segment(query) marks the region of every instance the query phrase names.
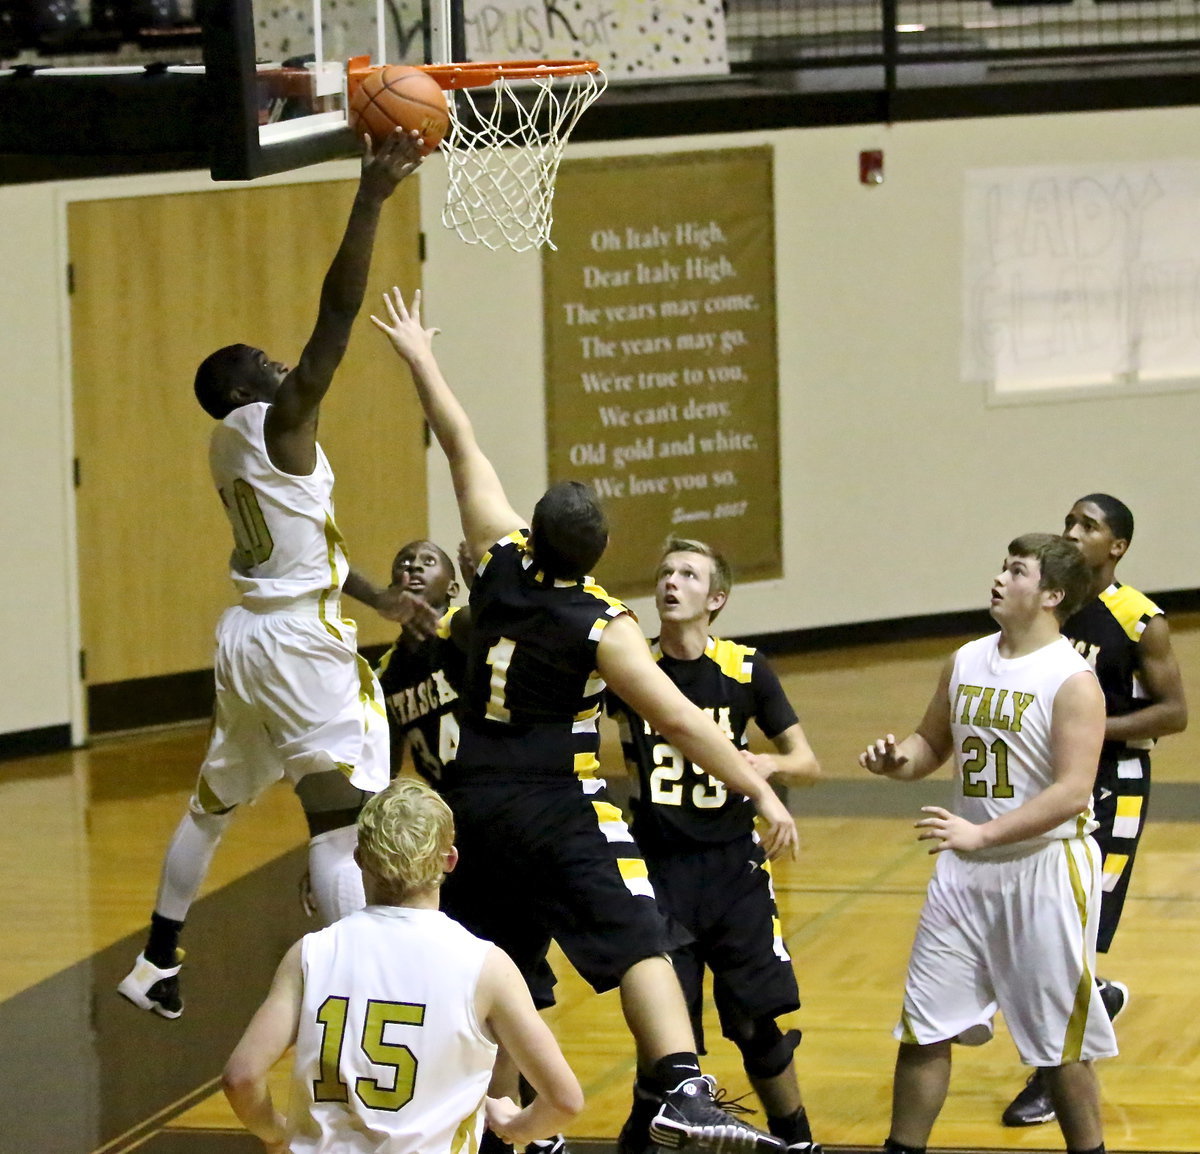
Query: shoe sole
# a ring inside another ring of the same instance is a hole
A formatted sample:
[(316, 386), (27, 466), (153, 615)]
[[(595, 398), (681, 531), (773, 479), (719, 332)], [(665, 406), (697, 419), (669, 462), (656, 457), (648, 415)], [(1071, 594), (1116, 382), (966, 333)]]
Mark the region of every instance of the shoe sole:
[[(1109, 980), (1105, 980), (1109, 986), (1122, 992), (1123, 996), (1123, 1000), (1117, 1011), (1110, 1019), (1111, 1022), (1115, 1022), (1125, 1011), (1128, 1007), (1130, 1000), (1130, 995), (1128, 987), (1123, 982)], [(1102, 995), (1101, 997), (1102, 1004), (1104, 1005)]]
[(1002, 1116), (1002, 1123), (1005, 1127), (1016, 1128), (1038, 1125), (1054, 1121), (1056, 1118), (1056, 1114), (1053, 1110), (1048, 1113), (1031, 1118), (1013, 1119), (1007, 1116)]
[(129, 980), (125, 979), (117, 986), (117, 992), (132, 1004), (139, 1009), (153, 1012), (171, 1021), (177, 1019), (182, 1015), (183, 1007), (176, 1011), (169, 1011), (159, 1003), (142, 994), (136, 987), (129, 984)]
[(738, 1125), (703, 1127), (695, 1127), (665, 1119), (656, 1119), (650, 1124), (650, 1137), (657, 1145), (671, 1149), (693, 1148), (714, 1150), (721, 1154), (755, 1151), (786, 1151), (786, 1145), (782, 1140), (763, 1135), (751, 1134)]

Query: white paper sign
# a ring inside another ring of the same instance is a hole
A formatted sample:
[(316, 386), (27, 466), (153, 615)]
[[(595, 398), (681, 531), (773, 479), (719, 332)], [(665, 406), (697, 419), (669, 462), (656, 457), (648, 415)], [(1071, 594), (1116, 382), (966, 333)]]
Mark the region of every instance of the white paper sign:
[(1098, 167), (1040, 167), (970, 171), (966, 175), (964, 236), (962, 373), (965, 381), (988, 383), (997, 395), (1086, 386), (1127, 385), (1184, 382), (1200, 378), (1200, 162), (1168, 161), (1160, 163)]

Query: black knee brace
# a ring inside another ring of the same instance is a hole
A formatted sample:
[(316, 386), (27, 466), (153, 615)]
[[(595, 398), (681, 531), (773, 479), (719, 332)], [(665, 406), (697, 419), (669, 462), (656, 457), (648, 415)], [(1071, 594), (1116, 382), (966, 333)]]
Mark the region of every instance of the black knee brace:
[(764, 1018), (753, 1021), (747, 1034), (730, 1038), (741, 1052), (744, 1069), (751, 1077), (766, 1079), (776, 1077), (786, 1069), (801, 1038), (801, 1031), (792, 1028), (786, 1034), (781, 1031), (773, 1018)]
[(304, 811), (311, 837), (356, 823), (358, 815), (370, 794), (353, 786), (339, 770), (314, 772), (301, 778), (295, 783), (295, 791)]

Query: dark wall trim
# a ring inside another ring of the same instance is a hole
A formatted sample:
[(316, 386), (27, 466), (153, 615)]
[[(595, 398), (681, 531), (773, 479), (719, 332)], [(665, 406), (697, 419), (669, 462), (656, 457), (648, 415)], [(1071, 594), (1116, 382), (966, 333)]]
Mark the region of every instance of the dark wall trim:
[(0, 760), (8, 760), (64, 751), (71, 748), (71, 727), (67, 724), (63, 724), (34, 729), (0, 734)]
[[(95, 735), (124, 730), (207, 718), (211, 713), (214, 694), (212, 670), (200, 670), (88, 687), (89, 732)], [(981, 634), (993, 628), (986, 610), (968, 610), (742, 636), (736, 640), (777, 656), (869, 644)], [(1169, 613), (1200, 612), (1200, 588), (1151, 593), (1152, 598)], [(5, 742), (29, 738), (22, 734), (0, 735), (0, 756), (19, 756), (69, 747), (69, 727), (61, 726), (60, 744), (39, 748), (21, 747), (11, 754), (5, 753)], [(363, 646), (362, 655), (375, 665), (387, 645)], [(37, 730), (31, 734), (49, 734), (51, 730)]]
[(88, 729), (90, 734), (102, 734), (120, 730), (153, 726), (206, 718), (211, 714), (215, 693), (213, 670), (207, 669), (89, 686), (87, 691)]
[[(212, 713), (215, 693), (213, 670), (207, 669), (91, 686), (87, 688), (88, 732), (94, 735), (146, 727), (207, 719)], [(362, 656), (374, 666), (388, 646), (380, 644), (361, 647)]]
[[(987, 611), (982, 609), (879, 620), (743, 636), (736, 639), (741, 643), (762, 649), (772, 655), (783, 655), (869, 644), (991, 633), (995, 628)], [(1168, 614), (1200, 612), (1200, 589), (1181, 589), (1146, 594)]]

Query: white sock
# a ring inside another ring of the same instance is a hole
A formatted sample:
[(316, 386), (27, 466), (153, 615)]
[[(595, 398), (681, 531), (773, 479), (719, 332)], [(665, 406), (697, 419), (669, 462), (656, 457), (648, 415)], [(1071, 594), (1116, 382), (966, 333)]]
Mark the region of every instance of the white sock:
[(207, 874), (214, 853), (232, 816), (232, 812), (221, 814), (196, 813), (189, 810), (180, 821), (169, 845), (163, 864), (155, 910), (160, 916), (183, 922)]
[(348, 914), (364, 907), (366, 903), (361, 872), (353, 856), (357, 843), (357, 828), (353, 824), (324, 832), (309, 841), (309, 868), (312, 894), (319, 918), (325, 926)]

